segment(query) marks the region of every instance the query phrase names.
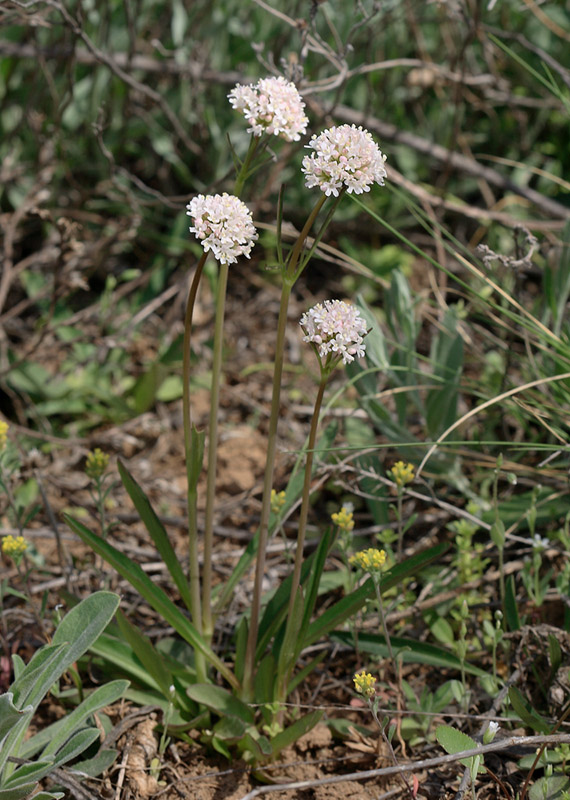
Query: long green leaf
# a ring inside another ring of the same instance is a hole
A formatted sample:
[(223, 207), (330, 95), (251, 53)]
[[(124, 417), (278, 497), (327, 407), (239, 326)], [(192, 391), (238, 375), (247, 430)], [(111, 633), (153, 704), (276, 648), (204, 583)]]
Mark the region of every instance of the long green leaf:
[(135, 655), (131, 647), (125, 642), (115, 637), (105, 633), (91, 646), (90, 651), (94, 655), (99, 656), (106, 662), (117, 668), (138, 683), (142, 684), (153, 690), (160, 691), (160, 688), (154, 679), (149, 674)]
[(187, 688), (188, 694), (193, 700), (215, 712), (221, 716), (230, 715), (238, 718), (250, 725), (254, 723), (254, 715), (250, 707), (226, 690), (221, 687), (215, 686), (208, 684), (195, 684)]
[(192, 604), (188, 581), (185, 576), (179, 559), (176, 555), (163, 525), (157, 516), (146, 494), (121, 461), (119, 459), (118, 468), (123, 484), (143, 522), (171, 576), (189, 612)]
[[(375, 592), (372, 579), (368, 579), (363, 585), (323, 612), (309, 627), (302, 647), (306, 647), (325, 636), (332, 630), (358, 611), (370, 597), (374, 596)], [(441, 543), (409, 558), (394, 567), (382, 577), (382, 591), (386, 590), (400, 583), (403, 579), (416, 574), (427, 565), (440, 558), (449, 548), (449, 543)]]
[(515, 686), (511, 686), (508, 693), (509, 699), (514, 711), (524, 723), (538, 733), (543, 734), (548, 734), (551, 730), (551, 725), (536, 711)]
[[(452, 653), (441, 647), (427, 643), (403, 637), (391, 637), (390, 639), (393, 650), (401, 651), (398, 656), (404, 663), (413, 663), (424, 664), (447, 669), (461, 670), (461, 661)], [(360, 633), (358, 637), (359, 650), (386, 658), (389, 654), (384, 636), (379, 634)], [(331, 639), (347, 645), (353, 645), (353, 634), (348, 631), (333, 631), (330, 635)], [(464, 666), (466, 672), (481, 677), (487, 676), (488, 672), (466, 662)]]
[(296, 650), (296, 657), (300, 653), (301, 647), (301, 643), (304, 638), (314, 610), (318, 594), (319, 586), (326, 561), (334, 536), (333, 529), (329, 527), (319, 542), (314, 561), (311, 566), (307, 582), (306, 589), (304, 587), (305, 599), (302, 623)]
[[(34, 782), (17, 788), (7, 789), (0, 789), (0, 800), (26, 800), (31, 794), (38, 784)], [(59, 793), (58, 797), (61, 798), (65, 795)]]
[(296, 742), (302, 736), (312, 729), (319, 722), (323, 715), (323, 711), (318, 710), (305, 715), (271, 739), (271, 744), (274, 756), (276, 756), (286, 747)]
[(4, 738), (23, 715), (30, 717), (32, 713), (32, 706), (28, 709), (19, 709), (14, 706), (13, 701), (13, 693), (10, 692), (0, 695), (0, 746)]
[(304, 599), (302, 587), (300, 585), (297, 590), (292, 612), (287, 618), (284, 637), (279, 651), (277, 663), (278, 683), (279, 687), (281, 684), (281, 679), (284, 678), (288, 681), (289, 676), (294, 666), (299, 645), (300, 634), (303, 622), (303, 615)]
[(117, 616), (117, 621), (120, 629), (125, 639), (141, 662), (144, 667), (160, 688), (163, 695), (168, 698), (170, 687), (173, 682), (173, 677), (166, 665), (163, 657), (156, 649), (148, 637), (141, 632), (133, 625), (129, 621), (120, 611)]
[[(288, 575), (280, 585), (277, 590), (267, 604), (260, 623), (256, 651), (256, 661), (262, 657), (276, 631), (281, 627), (287, 613), (292, 582), (292, 575)], [(304, 585), (315, 561), (316, 551), (308, 556), (303, 563), (301, 570), (301, 585)], [(277, 636), (274, 649), (277, 654), (281, 645), (281, 639)], [(282, 638), (283, 631), (279, 631)]]
[(99, 710), (114, 703), (123, 696), (130, 683), (125, 680), (114, 680), (95, 689), (78, 707), (61, 719), (57, 721), (23, 743), (20, 753), (22, 758), (28, 759), (45, 746), (41, 755), (42, 759), (57, 752), (60, 747), (70, 738), (71, 734), (91, 716)]
[(166, 623), (170, 625), (193, 647), (203, 653), (206, 658), (234, 688), (239, 689), (239, 683), (230, 670), (208, 646), (196, 628), (180, 611), (161, 589), (152, 582), (144, 572), (141, 567), (111, 545), (105, 540), (93, 533), (80, 522), (65, 514), (64, 517), (67, 523), (87, 545), (100, 555), (132, 585), (162, 617)]

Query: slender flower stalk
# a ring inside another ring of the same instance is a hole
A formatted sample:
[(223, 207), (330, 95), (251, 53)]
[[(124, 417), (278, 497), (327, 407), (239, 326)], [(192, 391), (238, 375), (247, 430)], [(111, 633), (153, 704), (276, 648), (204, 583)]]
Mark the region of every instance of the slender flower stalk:
[[(193, 623), (201, 634), (202, 624), (198, 551), (197, 512), (197, 492), (195, 471), (193, 467), (192, 436), (192, 422), (190, 398), (190, 374), (191, 340), (193, 312), (199, 284), (207, 256), (206, 251), (201, 257), (195, 271), (188, 295), (185, 315), (183, 347), (183, 420), (185, 455), (185, 459), (187, 475), (187, 491), (189, 558), (189, 582), (191, 601), (190, 611)], [(202, 653), (196, 649), (194, 652), (197, 677), (198, 682), (205, 682), (207, 674), (205, 659)]]
[(244, 666), (243, 697), (246, 701), (252, 699), (255, 657), (261, 602), (261, 590), (265, 567), (265, 559), (268, 537), (268, 527), (271, 508), (271, 491), (273, 487), (273, 481), (280, 402), (280, 393), (284, 359), (285, 340), (287, 321), (287, 313), (292, 286), (288, 282), (283, 281), (278, 321), (274, 368), (272, 396), (267, 445), (267, 450), (263, 489), (262, 505), (260, 521), (253, 595)]
[[(288, 612), (288, 620), (293, 620), (297, 598), (299, 591), (310, 499), (314, 453), (320, 413), (326, 385), (330, 376), (341, 360), (346, 364), (363, 355), (365, 351), (364, 338), (366, 334), (366, 325), (355, 306), (338, 300), (332, 300), (321, 304), (317, 304), (301, 317), (300, 324), (305, 334), (304, 341), (311, 343), (319, 361), (320, 379), (312, 417), (308, 441), (300, 515), (298, 525), (295, 559), (291, 585)], [(294, 664), (290, 662), (280, 676), (279, 696), (282, 701), (286, 699), (288, 681)]]
[(228, 264), (221, 264), (218, 278), (213, 353), (209, 427), (206, 500), (202, 586), (202, 598), (203, 632), (209, 643), (213, 634), (213, 621), (211, 603), (212, 579), (213, 525), (214, 516), (218, 439), (218, 424), (220, 383), (222, 363), (223, 333), (228, 272)]
[(413, 481), (415, 476), (413, 464), (409, 463), (405, 464), (403, 461), (399, 461), (394, 464), (391, 470), (388, 471), (396, 485), (397, 491), (397, 512), (398, 534), (398, 542), (397, 555), (399, 562), (402, 558), (403, 552), (403, 498), (405, 490), (405, 486)]
[[(187, 394), (184, 407), (184, 416), (187, 423), (185, 434), (189, 492), (189, 516), (191, 520), (191, 592), (193, 600), (193, 612), (201, 619), (199, 629), (210, 641), (213, 631), (213, 622), (211, 609), (213, 529), (216, 469), (217, 459), (219, 392), (222, 362), (223, 331), (226, 291), (229, 265), (236, 262), (241, 255), (248, 257), (258, 237), (248, 207), (236, 196), (225, 193), (221, 195), (196, 196), (188, 206), (188, 214), (192, 217), (194, 224), (190, 229), (202, 243), (205, 253), (194, 280), (185, 323), (184, 362), (185, 371), (184, 382)], [(208, 450), (208, 463), (202, 594), (200, 601), (199, 571), (197, 554), (196, 495), (196, 473), (191, 466), (191, 426), (189, 394), (190, 336), (193, 306), (205, 256), (211, 250), (220, 265), (217, 292), (211, 394), (211, 402)], [(253, 141), (238, 177), (241, 186), (247, 175), (248, 166), (256, 149)]]
[(384, 550), (380, 550), (373, 548), (358, 552), (349, 559), (351, 564), (360, 568), (369, 573), (372, 578), (378, 603), (379, 615), (390, 659), (394, 665), (395, 661), (390, 638), (386, 622), (381, 592), (381, 576), (386, 560), (386, 554)]
[[(244, 665), (243, 692), (243, 699), (250, 700), (253, 695), (254, 669), (261, 603), (262, 584), (265, 568), (265, 559), (269, 532), (268, 528), (271, 509), (271, 494), (273, 482), (280, 403), (280, 397), (284, 358), (288, 309), (291, 292), (294, 284), (307, 264), (307, 259), (299, 268), (299, 263), (307, 237), (327, 197), (323, 194), (316, 203), (294, 245), (286, 263), (282, 268), (283, 278), (275, 350), (271, 408), (268, 432), (266, 463), (263, 486), (262, 505), (259, 527), (259, 536), (251, 611)], [(319, 234), (323, 235), (324, 229)]]
[(307, 450), (301, 508), (298, 525), (295, 558), (288, 613), (292, 617), (296, 597), (300, 583), (301, 571), (303, 562), (307, 520), (310, 503), (310, 492), (312, 480), (312, 472), (314, 457), (314, 451), (321, 407), (327, 382), (330, 373), (323, 371), (321, 377), (312, 415)]

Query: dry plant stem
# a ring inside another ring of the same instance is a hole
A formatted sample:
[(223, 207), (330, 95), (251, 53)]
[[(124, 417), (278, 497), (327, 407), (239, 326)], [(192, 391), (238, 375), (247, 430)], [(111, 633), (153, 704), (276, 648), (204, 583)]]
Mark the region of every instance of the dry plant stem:
[(256, 562), (255, 576), (249, 630), (245, 656), (243, 686), (243, 699), (250, 700), (253, 695), (253, 677), (261, 601), (261, 589), (265, 566), (265, 559), (268, 537), (268, 526), (271, 507), (271, 491), (273, 487), (273, 480), (279, 413), (281, 384), (283, 367), (287, 314), (290, 296), (296, 277), (297, 266), (304, 244), (318, 214), (327, 198), (322, 195), (307, 220), (292, 250), (283, 280), (276, 341), (271, 410), (269, 424), (266, 463), (263, 488), (263, 494)]
[(218, 436), (218, 417), (220, 382), (222, 362), (223, 331), (228, 273), (229, 269), (228, 264), (221, 264), (218, 279), (215, 319), (214, 344), (210, 401), (209, 436), (208, 445), (207, 478), (202, 585), (203, 634), (210, 643), (213, 633), (213, 621), (211, 605), (212, 575), (213, 532)]
[[(197, 265), (188, 296), (185, 316), (183, 348), (183, 419), (185, 454), (188, 485), (187, 494), (189, 542), (189, 582), (192, 606), (190, 610), (193, 623), (201, 634), (202, 631), (200, 584), (197, 539), (197, 494), (193, 484), (191, 471), (192, 455), (192, 422), (190, 400), (190, 372), (191, 338), (193, 312), (199, 283), (207, 257), (205, 252)], [(198, 682), (206, 682), (206, 665), (204, 655), (195, 650), (195, 663)]]

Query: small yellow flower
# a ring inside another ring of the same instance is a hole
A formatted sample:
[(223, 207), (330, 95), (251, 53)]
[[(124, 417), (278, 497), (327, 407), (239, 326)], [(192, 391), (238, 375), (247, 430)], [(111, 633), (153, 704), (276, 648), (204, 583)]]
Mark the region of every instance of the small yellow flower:
[(413, 463), (404, 463), (403, 461), (399, 461), (394, 464), (393, 468), (389, 471), (394, 481), (399, 488), (405, 486), (413, 481), (415, 476)]
[(330, 516), (334, 524), (344, 531), (351, 532), (354, 527), (353, 512), (348, 510), (344, 505), (339, 512), (335, 512)]
[(275, 489), (272, 489), (270, 503), (271, 501), (271, 510), (274, 514), (278, 514), (284, 505), (286, 498), (286, 492), (284, 491), (277, 493)]
[(96, 480), (102, 477), (108, 466), (110, 458), (108, 454), (102, 452), (100, 448), (97, 448), (89, 453), (86, 460), (85, 472), (90, 479)]
[(17, 559), (23, 555), (23, 553), (27, 550), (28, 544), (24, 537), (22, 536), (15, 537), (11, 535), (8, 535), (2, 538), (2, 552), (7, 555), (15, 559)]
[(9, 429), (9, 425), (4, 421), (0, 420), (0, 452), (5, 448), (7, 441), (7, 433)]
[(354, 566), (359, 567), (368, 572), (380, 572), (386, 561), (386, 554), (384, 550), (380, 550), (373, 548), (369, 548), (369, 549), (361, 551), (350, 557), (349, 562)]
[(356, 691), (370, 698), (375, 695), (375, 688), (376, 680), (370, 673), (366, 673), (364, 669), (360, 673), (356, 673), (353, 678)]

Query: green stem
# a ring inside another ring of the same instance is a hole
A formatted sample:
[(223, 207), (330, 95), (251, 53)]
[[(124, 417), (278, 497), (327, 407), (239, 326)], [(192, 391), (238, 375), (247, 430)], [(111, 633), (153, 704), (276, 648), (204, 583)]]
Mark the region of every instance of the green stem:
[(296, 280), (304, 270), (310, 260), (323, 237), (334, 214), (347, 188), (343, 187), (338, 196), (330, 207), (324, 220), (319, 230), (314, 238), (310, 248), (301, 260), (295, 279)]
[[(373, 701), (369, 698), (368, 699), (369, 707), (383, 739), (388, 748), (393, 765), (398, 766), (399, 764), (390, 740), (385, 731), (384, 726), (379, 719), (376, 708)], [(404, 773), (400, 773), (400, 777), (406, 788), (410, 796), (413, 800), (414, 794), (407, 778)]]
[(303, 562), (307, 520), (310, 502), (310, 491), (312, 480), (312, 470), (319, 417), (326, 385), (330, 373), (322, 371), (312, 417), (307, 450), (301, 508), (298, 527), (294, 568), (291, 587), (288, 613), (290, 618), (293, 613), (295, 601), (300, 583), (301, 570)]
[(398, 532), (398, 548), (397, 552), (398, 556), (398, 562), (401, 562), (403, 553), (403, 535), (402, 512), (402, 504), (403, 498), (401, 489), (398, 486), (397, 503), (397, 510)]
[(248, 151), (244, 160), (241, 166), (234, 185), (234, 190), (233, 194), (238, 197), (240, 197), (244, 184), (247, 179), (251, 164), (260, 141), (259, 137), (252, 136), (249, 145)]
[[(301, 272), (297, 272), (297, 267), (305, 242), (319, 212), (327, 199), (326, 195), (323, 194), (317, 202), (306, 222), (293, 247), (287, 263), (286, 272), (287, 278), (292, 286), (299, 276)], [(305, 267), (307, 262), (305, 261), (303, 267)]]
[[(270, 513), (279, 413), (281, 384), (283, 368), (288, 305), (292, 288), (300, 272), (297, 267), (307, 237), (327, 197), (323, 194), (316, 203), (295, 243), (283, 272), (283, 281), (276, 341), (271, 410), (269, 424), (266, 463), (264, 478), (262, 506), (260, 522), (253, 595), (244, 666), (243, 691), (243, 699), (247, 701), (252, 699), (255, 659), (261, 602), (261, 588), (264, 575), (266, 551), (269, 533), (268, 526)], [(308, 263), (306, 259), (302, 268)]]
[(501, 608), (504, 615), (506, 613), (505, 608), (505, 586), (504, 563), (504, 555), (503, 546), (498, 547), (499, 565), (499, 582), (500, 594)]
[(396, 668), (396, 665), (391, 645), (391, 642), (386, 622), (381, 593), (380, 586), (380, 579), (375, 575), (373, 575), (373, 581), (376, 593), (377, 601), (378, 601), (379, 613), (383, 631), (387, 646), (390, 660)]
[(218, 433), (218, 421), (220, 382), (222, 365), (223, 335), (227, 282), (229, 269), (227, 264), (220, 264), (217, 291), (211, 388), (210, 395), (210, 407), (206, 499), (202, 593), (203, 633), (210, 644), (213, 633), (213, 624), (211, 604), (212, 578), (213, 526), (215, 498)]
[(243, 683), (245, 700), (250, 699), (253, 695), (253, 676), (261, 600), (261, 589), (265, 566), (265, 560), (268, 537), (268, 528), (271, 506), (271, 490), (273, 486), (273, 478), (280, 404), (280, 393), (284, 359), (284, 350), (288, 308), (292, 285), (283, 281), (277, 332), (271, 410), (269, 424), (266, 463), (263, 488), (263, 494), (255, 575), (249, 630), (245, 658)]
[[(183, 420), (185, 455), (187, 478), (187, 489), (189, 552), (189, 580), (191, 600), (191, 606), (190, 610), (193, 623), (201, 634), (202, 628), (197, 532), (197, 499), (196, 482), (192, 467), (192, 422), (190, 400), (190, 373), (191, 339), (193, 312), (197, 293), (200, 280), (208, 254), (204, 252), (197, 266), (188, 295), (184, 326), (183, 353)], [(206, 682), (207, 676), (205, 657), (200, 651), (194, 650), (197, 679), (200, 683)]]

